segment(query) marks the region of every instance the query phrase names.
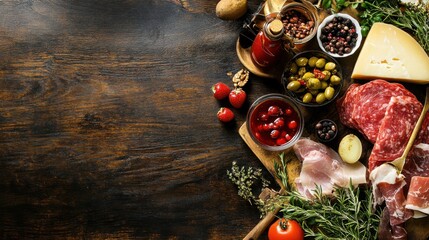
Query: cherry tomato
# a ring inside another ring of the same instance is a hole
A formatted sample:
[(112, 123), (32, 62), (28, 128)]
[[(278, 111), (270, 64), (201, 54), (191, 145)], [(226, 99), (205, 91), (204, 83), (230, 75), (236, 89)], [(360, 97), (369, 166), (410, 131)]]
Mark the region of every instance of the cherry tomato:
[(289, 220), (282, 218), (283, 219), (279, 219), (273, 223), (270, 227), (268, 231), (268, 239), (271, 240), (303, 240), (304, 238), (304, 232), (303, 230), (297, 221), (293, 220)]

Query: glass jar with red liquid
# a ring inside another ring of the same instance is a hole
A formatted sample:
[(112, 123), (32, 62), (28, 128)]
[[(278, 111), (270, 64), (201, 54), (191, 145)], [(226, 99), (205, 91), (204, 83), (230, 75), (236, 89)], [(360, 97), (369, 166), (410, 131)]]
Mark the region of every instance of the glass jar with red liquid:
[(262, 68), (268, 68), (274, 65), (279, 59), (284, 50), (283, 38), (285, 29), (283, 23), (278, 18), (273, 20), (265, 23), (262, 30), (256, 36), (252, 45), (251, 52), (251, 57), (254, 64)]

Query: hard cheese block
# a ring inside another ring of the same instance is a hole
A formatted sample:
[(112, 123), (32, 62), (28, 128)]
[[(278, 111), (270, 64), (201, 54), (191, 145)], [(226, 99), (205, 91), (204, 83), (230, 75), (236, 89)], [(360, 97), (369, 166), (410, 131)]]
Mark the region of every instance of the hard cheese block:
[(365, 79), (370, 80), (378, 78), (389, 80), (408, 82), (419, 84), (425, 84), (429, 83), (429, 58), (424, 50), (414, 38), (402, 30), (392, 25), (383, 23), (375, 23), (372, 27), (366, 39), (356, 63), (352, 74), (352, 78), (357, 79)]

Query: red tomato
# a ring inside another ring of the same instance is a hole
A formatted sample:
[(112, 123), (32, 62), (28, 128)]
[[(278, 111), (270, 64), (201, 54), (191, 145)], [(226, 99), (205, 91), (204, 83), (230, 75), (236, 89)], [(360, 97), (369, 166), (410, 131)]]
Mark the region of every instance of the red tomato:
[(304, 232), (300, 225), (297, 221), (284, 219), (282, 218), (283, 219), (279, 219), (273, 223), (270, 227), (268, 231), (268, 239), (271, 240), (303, 240), (304, 238)]

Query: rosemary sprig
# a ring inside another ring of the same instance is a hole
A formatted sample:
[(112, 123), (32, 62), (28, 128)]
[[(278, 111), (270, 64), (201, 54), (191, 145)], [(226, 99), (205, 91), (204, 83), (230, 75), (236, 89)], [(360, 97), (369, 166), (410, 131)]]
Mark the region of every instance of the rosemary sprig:
[[(317, 185), (314, 194), (314, 200), (308, 200), (295, 191), (288, 191), (283, 195), (278, 196), (271, 204), (276, 204), (275, 207), (280, 207), (280, 212), (285, 218), (297, 220), (301, 225), (304, 230), (307, 237), (312, 237), (315, 239), (345, 239), (350, 240), (369, 239), (377, 239), (377, 234), (381, 213), (380, 209), (373, 210), (373, 199), (371, 189), (365, 188), (362, 189), (353, 187), (352, 182), (348, 188), (336, 188), (334, 197), (323, 195), (321, 187)], [(283, 166), (276, 168), (277, 174), (283, 182), (287, 181), (287, 173), (284, 161), (281, 161)]]

